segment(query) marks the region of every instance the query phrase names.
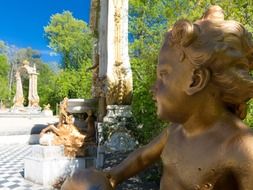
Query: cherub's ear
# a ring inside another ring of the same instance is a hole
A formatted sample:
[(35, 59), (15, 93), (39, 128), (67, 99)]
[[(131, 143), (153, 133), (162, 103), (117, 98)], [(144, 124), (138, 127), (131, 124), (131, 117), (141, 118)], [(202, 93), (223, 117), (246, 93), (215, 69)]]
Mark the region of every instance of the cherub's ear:
[(188, 95), (192, 95), (200, 91), (206, 86), (209, 81), (210, 77), (210, 73), (208, 69), (204, 68), (197, 68), (199, 69), (195, 69), (192, 74), (192, 80), (189, 84), (188, 89), (187, 87), (186, 92)]

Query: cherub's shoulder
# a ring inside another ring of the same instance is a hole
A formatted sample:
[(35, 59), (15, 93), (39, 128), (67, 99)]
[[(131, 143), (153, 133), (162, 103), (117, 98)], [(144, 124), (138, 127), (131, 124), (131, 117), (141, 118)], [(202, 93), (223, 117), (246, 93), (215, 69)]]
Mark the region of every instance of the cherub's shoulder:
[(253, 130), (249, 128), (240, 130), (235, 134), (231, 137), (227, 143), (227, 147), (232, 157), (239, 161), (248, 160), (249, 160), (253, 161)]
[(237, 132), (232, 136), (231, 137), (229, 140), (229, 144), (230, 143), (232, 147), (235, 146), (238, 148), (242, 146), (248, 145), (252, 145), (250, 144), (253, 143), (253, 130), (249, 128), (242, 128), (244, 129), (237, 130)]

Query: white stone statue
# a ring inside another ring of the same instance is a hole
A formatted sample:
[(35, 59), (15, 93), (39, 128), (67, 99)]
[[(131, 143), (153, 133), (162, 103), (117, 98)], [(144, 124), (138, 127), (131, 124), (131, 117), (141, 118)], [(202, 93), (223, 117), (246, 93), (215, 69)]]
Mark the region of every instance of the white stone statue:
[(20, 73), (18, 70), (15, 75), (16, 79), (16, 93), (14, 97), (14, 107), (23, 107), (24, 100), (23, 93), (22, 82), (21, 80)]
[(22, 82), (20, 74), (23, 73), (20, 71), (25, 71), (28, 73), (29, 77), (29, 84), (28, 103), (28, 107), (35, 108), (39, 108), (40, 110), (39, 103), (39, 97), (37, 91), (37, 80), (38, 72), (37, 74), (35, 65), (32, 67), (30, 66), (28, 61), (26, 60), (25, 59), (22, 63), (22, 65), (17, 69), (16, 74), (16, 93), (14, 97), (14, 107), (23, 107), (24, 100), (23, 93)]

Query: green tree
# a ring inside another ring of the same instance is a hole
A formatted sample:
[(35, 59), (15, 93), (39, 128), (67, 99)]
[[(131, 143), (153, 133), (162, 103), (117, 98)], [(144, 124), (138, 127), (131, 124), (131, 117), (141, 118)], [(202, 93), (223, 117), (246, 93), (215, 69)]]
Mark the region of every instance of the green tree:
[(133, 74), (134, 90), (132, 107), (133, 105), (133, 111), (136, 121), (138, 121), (140, 127), (137, 131), (138, 140), (143, 143), (146, 143), (162, 129), (164, 124), (157, 119), (156, 114), (156, 110), (150, 90), (156, 77), (156, 68), (158, 53), (162, 39), (167, 27), (166, 11), (165, 6), (169, 3), (165, 1), (155, 0), (130, 0), (129, 13), (130, 17), (129, 18), (130, 46), (130, 57)]
[(8, 88), (8, 79), (10, 68), (10, 66), (8, 62), (7, 51), (8, 51), (8, 47), (5, 43), (5, 42), (0, 40), (0, 100), (2, 100), (5, 104), (8, 103), (8, 98), (10, 94)]
[(251, 33), (253, 30), (252, 26), (253, 22), (252, 18), (253, 16), (253, 10), (252, 1), (234, 0), (194, 0), (190, 1), (182, 0), (176, 0), (174, 1), (170, 1), (170, 5), (166, 8), (166, 12), (167, 16), (169, 19), (168, 25), (171, 27), (175, 21), (179, 19), (180, 18), (186, 18), (193, 21), (198, 19), (202, 17), (203, 11), (204, 11), (211, 5), (218, 5), (223, 8), (225, 14), (225, 18), (235, 20), (242, 23)]
[(64, 97), (73, 98), (91, 98), (91, 73), (87, 72), (86, 73), (86, 69), (91, 66), (92, 52), (92, 43), (93, 37), (91, 33), (89, 28), (85, 22), (77, 19), (73, 17), (71, 12), (65, 11), (61, 14), (56, 14), (51, 16), (49, 24), (44, 28), (45, 34), (49, 42), (49, 46), (56, 52), (60, 54), (62, 58), (61, 66), (62, 70), (55, 74), (54, 81), (54, 85), (52, 89), (51, 97), (50, 101), (54, 104), (61, 101)]
[(7, 78), (8, 77), (9, 65), (7, 61), (7, 57), (4, 55), (0, 54), (0, 76), (3, 77)]
[(72, 69), (72, 68), (76, 69), (81, 67), (82, 64), (89, 63), (92, 57), (92, 36), (89, 28), (85, 22), (81, 20), (75, 19), (72, 15), (72, 13), (68, 11), (65, 11), (61, 14), (56, 14), (51, 16), (49, 24), (44, 28), (46, 38), (49, 40), (49, 45), (55, 52), (59, 53), (62, 57), (62, 68)]
[(55, 78), (54, 93), (52, 97), (53, 98), (55, 102), (60, 102), (64, 97), (73, 98), (91, 98), (91, 82), (90, 77), (91, 79), (91, 74), (90, 72), (86, 72), (86, 68), (84, 63), (78, 70), (70, 69), (65, 70), (61, 70), (56, 76)]
[(42, 62), (37, 62), (37, 72), (39, 73), (38, 78), (38, 94), (40, 98), (40, 104), (42, 108), (44, 104), (45, 105), (47, 105), (49, 103), (52, 107), (52, 109), (54, 109), (56, 104), (60, 101), (56, 101), (56, 103), (52, 97), (53, 95), (54, 97), (54, 91), (56, 74), (49, 66), (49, 65)]
[(1, 83), (0, 88), (0, 100), (1, 100), (5, 103), (7, 102), (9, 94), (8, 85), (8, 77), (10, 66), (8, 63), (7, 58), (5, 55), (1, 54), (0, 55), (0, 85)]

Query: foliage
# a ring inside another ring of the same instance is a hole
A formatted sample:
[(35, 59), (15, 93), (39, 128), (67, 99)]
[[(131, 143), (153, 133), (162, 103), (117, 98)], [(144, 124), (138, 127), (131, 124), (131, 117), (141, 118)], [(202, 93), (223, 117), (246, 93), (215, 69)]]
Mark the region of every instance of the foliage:
[(55, 73), (51, 69), (48, 64), (46, 64), (42, 62), (38, 62), (37, 65), (37, 72), (39, 73), (38, 78), (38, 87), (37, 85), (38, 90), (38, 94), (40, 98), (40, 106), (43, 107), (43, 105), (47, 105), (48, 103), (52, 106), (51, 109), (53, 109), (55, 108), (55, 104), (59, 102), (53, 102), (51, 98), (54, 93), (55, 77)]
[(65, 11), (61, 14), (56, 14), (51, 16), (49, 24), (44, 28), (45, 34), (49, 42), (49, 46), (56, 52), (62, 56), (62, 70), (55, 74), (53, 86), (51, 90), (50, 102), (53, 106), (57, 103), (61, 101), (64, 97), (73, 98), (91, 98), (91, 73), (87, 72), (86, 73), (86, 69), (91, 66), (92, 50), (92, 43), (93, 37), (86, 23), (73, 17), (71, 12)]
[(54, 85), (52, 89), (49, 103), (52, 105), (52, 108), (55, 108), (56, 104), (63, 100), (64, 97), (73, 98), (91, 98), (91, 82), (90, 77), (91, 79), (91, 73), (85, 71), (87, 69), (83, 63), (82, 67), (77, 70), (72, 69), (68, 69), (59, 71), (60, 72), (55, 75), (54, 81)]
[(7, 61), (7, 57), (5, 55), (1, 54), (0, 55), (0, 76), (3, 77), (7, 78), (9, 70), (9, 65)]
[(247, 115), (244, 121), (245, 121), (245, 123), (249, 125), (251, 127), (253, 127), (253, 99), (251, 99), (248, 103), (248, 108)]
[(185, 18), (189, 20), (194, 21), (200, 18), (205, 10), (212, 5), (218, 5), (223, 8), (225, 14), (225, 18), (227, 19), (231, 19), (236, 20), (240, 22), (251, 32), (253, 31), (252, 25), (253, 23), (252, 16), (253, 18), (253, 10), (252, 3), (251, 1), (235, 0), (228, 1), (218, 0), (193, 0), (189, 1), (185, 0), (173, 0), (175, 1), (170, 1), (166, 8), (166, 15), (168, 19), (168, 26), (171, 27), (175, 22), (177, 20), (181, 18)]
[(29, 47), (27, 48), (22, 48), (17, 50), (15, 54), (16, 63), (19, 65), (22, 64), (23, 61), (26, 60), (33, 64), (36, 64), (37, 62), (41, 62), (40, 56), (41, 57), (40, 53), (36, 50), (33, 49)]
[(8, 99), (9, 92), (8, 87), (8, 75), (10, 67), (9, 63), (8, 65), (7, 57), (5, 55), (1, 54), (0, 54), (0, 102), (1, 100), (5, 103)]
[(133, 100), (133, 112), (136, 120), (139, 124), (138, 131), (138, 140), (142, 143), (146, 143), (159, 132), (163, 125), (156, 117), (156, 110), (150, 91), (151, 87), (154, 82), (156, 74), (156, 65), (157, 61), (158, 53), (164, 33), (165, 33), (167, 24), (167, 19), (165, 13), (166, 13), (164, 8), (167, 3), (157, 0), (152, 1), (148, 1), (130, 0), (129, 15), (130, 13), (129, 22), (129, 29), (131, 41), (130, 42), (130, 50), (131, 64), (133, 72), (134, 91)]
[(82, 64), (89, 63), (88, 60), (91, 60), (92, 54), (92, 36), (90, 31), (86, 23), (73, 17), (71, 12), (65, 11), (61, 14), (56, 14), (51, 16), (50, 22), (48, 26), (44, 27), (46, 37), (49, 41), (49, 45), (53, 50), (62, 55), (62, 69), (76, 69), (80, 68)]
[(4, 41), (1, 41), (0, 39), (0, 101), (3, 101), (4, 105), (5, 103), (5, 106), (8, 101), (9, 94), (8, 83), (8, 78), (9, 74), (10, 66), (8, 63), (8, 61), (7, 52), (8, 48)]

